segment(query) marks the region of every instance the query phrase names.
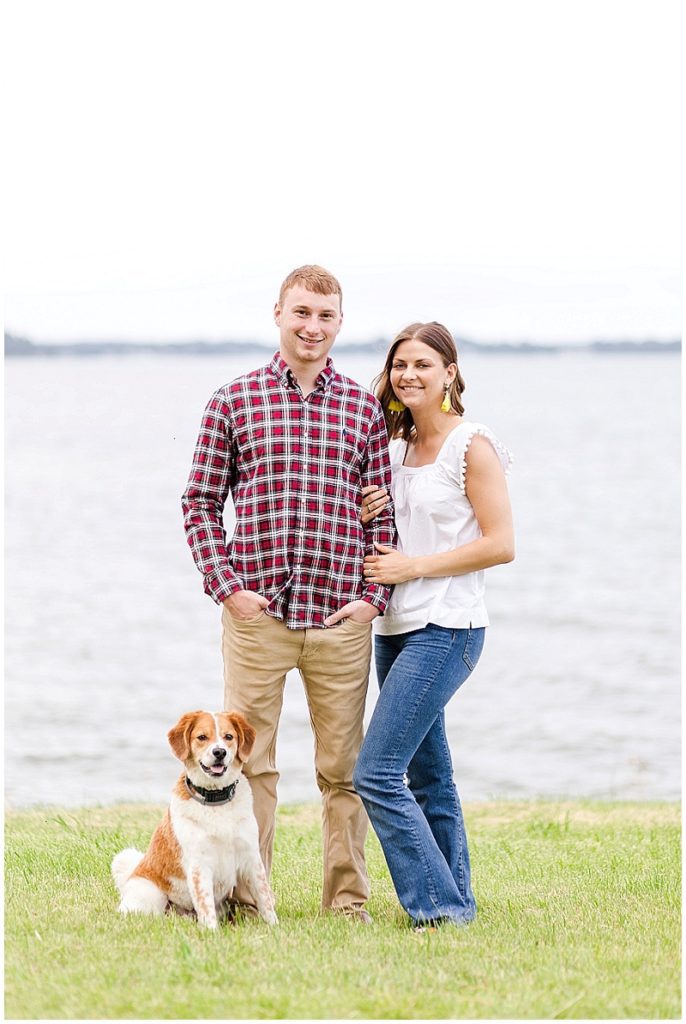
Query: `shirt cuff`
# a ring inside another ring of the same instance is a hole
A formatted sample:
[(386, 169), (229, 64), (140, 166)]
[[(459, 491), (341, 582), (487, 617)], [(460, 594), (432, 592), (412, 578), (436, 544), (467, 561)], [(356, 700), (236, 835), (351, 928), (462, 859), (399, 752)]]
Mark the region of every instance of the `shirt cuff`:
[(216, 569), (204, 576), (204, 591), (220, 606), (224, 600), (232, 594), (245, 588), (242, 582), (231, 570), (226, 570)]
[(372, 584), (365, 587), (361, 599), (377, 608), (382, 615), (385, 610), (390, 598), (390, 588)]

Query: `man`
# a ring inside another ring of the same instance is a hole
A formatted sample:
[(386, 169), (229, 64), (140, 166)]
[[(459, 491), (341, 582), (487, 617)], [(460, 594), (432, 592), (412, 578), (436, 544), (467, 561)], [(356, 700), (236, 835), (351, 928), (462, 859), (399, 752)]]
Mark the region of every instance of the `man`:
[[(286, 673), (297, 666), (304, 683), (315, 741), (316, 779), (322, 795), (324, 864), (322, 907), (367, 923), (370, 919), (363, 905), (370, 895), (363, 851), (368, 819), (352, 785), (352, 772), (361, 743), (371, 649), (371, 620), (386, 608), (389, 589), (363, 582), (362, 565), (365, 553), (376, 553), (372, 543), (392, 544), (395, 535), (390, 505), (369, 525), (360, 522), (361, 488), (369, 483), (390, 488), (390, 474), (384, 418), (378, 401), (355, 382), (337, 373), (328, 356), (342, 325), (342, 293), (338, 281), (320, 266), (303, 266), (285, 279), (273, 312), (281, 343), (270, 363), (226, 385), (212, 396), (205, 413), (183, 502), (187, 537), (208, 594), (222, 605), (225, 707), (245, 714), (258, 735), (246, 773), (251, 784), (264, 864), (270, 874), (277, 798), (276, 741)], [(229, 492), (235, 505), (236, 527), (227, 546), (221, 516)], [(342, 610), (343, 621), (327, 629), (324, 619)]]

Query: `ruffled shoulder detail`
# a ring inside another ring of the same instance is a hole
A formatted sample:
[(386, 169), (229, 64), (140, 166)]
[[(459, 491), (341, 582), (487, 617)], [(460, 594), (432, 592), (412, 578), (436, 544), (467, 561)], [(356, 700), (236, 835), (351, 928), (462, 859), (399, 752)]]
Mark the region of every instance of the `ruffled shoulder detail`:
[(456, 450), (453, 456), (457, 455), (457, 482), (462, 494), (466, 493), (465, 481), (466, 477), (466, 458), (471, 442), (475, 436), (483, 436), (490, 442), (498, 456), (505, 474), (508, 474), (514, 459), (512, 454), (499, 440), (489, 428), (482, 424), (471, 422), (464, 422), (454, 432), (456, 436), (455, 441)]

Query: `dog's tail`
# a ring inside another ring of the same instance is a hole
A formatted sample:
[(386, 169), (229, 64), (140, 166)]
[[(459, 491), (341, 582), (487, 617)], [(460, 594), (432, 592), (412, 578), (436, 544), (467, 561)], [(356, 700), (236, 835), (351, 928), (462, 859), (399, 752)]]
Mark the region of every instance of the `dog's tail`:
[(119, 891), (122, 892), (123, 887), (144, 856), (141, 852), (133, 848), (126, 848), (115, 856), (112, 862), (111, 869), (115, 883)]

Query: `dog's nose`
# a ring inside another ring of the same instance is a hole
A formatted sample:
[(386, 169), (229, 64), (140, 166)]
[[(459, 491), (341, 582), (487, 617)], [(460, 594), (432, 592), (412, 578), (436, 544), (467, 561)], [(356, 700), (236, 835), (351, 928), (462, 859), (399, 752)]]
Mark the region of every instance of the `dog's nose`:
[(222, 761), (226, 756), (227, 752), (225, 748), (215, 747), (212, 751), (216, 761)]

